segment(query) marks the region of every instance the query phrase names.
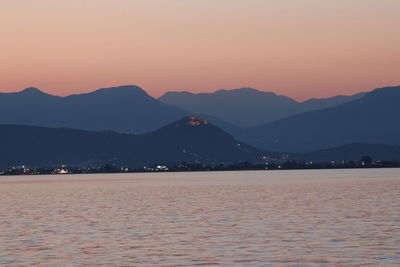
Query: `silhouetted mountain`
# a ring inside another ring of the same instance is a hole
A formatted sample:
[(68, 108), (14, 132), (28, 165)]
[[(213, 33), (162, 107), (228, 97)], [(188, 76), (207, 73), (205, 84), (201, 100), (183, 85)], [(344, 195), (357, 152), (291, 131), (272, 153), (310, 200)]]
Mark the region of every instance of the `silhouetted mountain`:
[(250, 88), (242, 88), (231, 90), (220, 90), (213, 93), (203, 93), (195, 94), (187, 92), (168, 92), (159, 98), (162, 102), (180, 107), (193, 113), (200, 114), (208, 114), (237, 125), (242, 126), (250, 126), (284, 117), (295, 112), (297, 102), (290, 98), (283, 96), (279, 96), (273, 93), (260, 91)]
[(260, 148), (276, 151), (305, 152), (352, 143), (388, 144), (395, 145), (400, 145), (400, 87), (388, 87), (374, 90), (361, 98), (341, 105), (330, 108), (308, 112), (296, 115), (263, 125), (245, 130), (239, 137), (246, 142)]
[(46, 94), (35, 88), (29, 88), (17, 93), (0, 93), (0, 124), (14, 124), (31, 125), (51, 127), (64, 127), (89, 130), (113, 130), (122, 132), (139, 133), (151, 131), (173, 121), (188, 115), (188, 112), (161, 102), (151, 97), (139, 87), (135, 86), (120, 86), (122, 87), (105, 88), (90, 93), (84, 94), (71, 95), (66, 97), (59, 97)]
[[(141, 135), (122, 134), (108, 131), (96, 132), (63, 128), (48, 128), (32, 126), (10, 125), (0, 125), (0, 168), (19, 165), (25, 165), (37, 167), (65, 164), (71, 165), (92, 164), (100, 165), (107, 163), (113, 163), (129, 167), (142, 166), (159, 163), (200, 162), (206, 163), (239, 162), (244, 161), (259, 162), (265, 153), (236, 140), (231, 135), (201, 119), (194, 117), (187, 117), (179, 121), (170, 124), (154, 132)], [(273, 156), (278, 153), (272, 153), (268, 156)]]
[(351, 96), (338, 96), (330, 98), (313, 99), (300, 103), (286, 96), (280, 96), (270, 92), (259, 91), (251, 88), (240, 88), (242, 89), (224, 90), (220, 90), (213, 93), (203, 93), (195, 94), (188, 92), (168, 92), (158, 99), (165, 103), (179, 107), (196, 114), (206, 114), (214, 116), (228, 122), (244, 127), (254, 126), (273, 121), (295, 114), (317, 109), (325, 108), (344, 103), (362, 97), (362, 93)]
[(188, 109), (189, 111), (184, 110), (179, 107), (171, 106), (151, 97), (138, 86), (119, 86), (121, 87), (105, 88), (89, 93), (72, 95), (65, 97), (54, 96), (43, 92), (36, 88), (29, 88), (17, 93), (0, 93), (0, 124), (15, 124), (50, 127), (63, 127), (88, 130), (112, 130), (129, 133), (140, 133), (149, 132), (177, 119), (192, 114), (201, 116), (206, 118), (214, 124), (235, 135), (243, 129), (235, 124), (251, 125), (275, 119), (305, 110), (299, 107), (304, 104), (306, 110), (332, 105), (345, 101), (351, 97), (340, 96), (328, 99), (316, 99), (300, 103), (286, 97), (249, 88), (245, 88), (227, 91), (221, 90), (211, 94), (169, 93), (160, 98), (164, 101), (169, 98), (178, 100), (183, 103), (173, 103)]
[(358, 143), (356, 144), (347, 144), (342, 146), (299, 155), (295, 156), (298, 160), (302, 160), (316, 162), (324, 162), (335, 161), (339, 162), (343, 161), (359, 161), (362, 157), (367, 155), (377, 160), (400, 160), (400, 146), (385, 145), (377, 144), (362, 144)]
[(308, 100), (301, 103), (301, 112), (305, 112), (315, 110), (332, 107), (335, 106), (349, 102), (363, 97), (368, 93), (363, 92), (352, 95), (348, 96), (344, 95), (340, 95), (332, 97), (326, 98), (313, 98)]

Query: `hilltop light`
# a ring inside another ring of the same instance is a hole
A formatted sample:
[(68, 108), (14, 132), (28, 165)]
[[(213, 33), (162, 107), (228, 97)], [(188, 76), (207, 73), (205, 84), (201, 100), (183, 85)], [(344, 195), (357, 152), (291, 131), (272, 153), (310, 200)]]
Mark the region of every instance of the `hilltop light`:
[(192, 117), (188, 117), (186, 123), (187, 125), (194, 126), (204, 125), (208, 124), (208, 121), (195, 116), (190, 116)]

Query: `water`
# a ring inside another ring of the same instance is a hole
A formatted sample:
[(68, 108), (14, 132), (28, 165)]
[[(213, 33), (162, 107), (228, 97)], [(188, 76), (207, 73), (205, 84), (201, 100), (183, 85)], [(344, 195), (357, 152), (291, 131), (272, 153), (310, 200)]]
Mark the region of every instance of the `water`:
[(0, 265), (19, 266), (175, 266), (213, 265), (227, 266), (400, 266), (400, 169), (381, 169), (377, 170), (336, 170), (173, 173), (153, 174), (122, 174), (51, 176), (0, 177)]

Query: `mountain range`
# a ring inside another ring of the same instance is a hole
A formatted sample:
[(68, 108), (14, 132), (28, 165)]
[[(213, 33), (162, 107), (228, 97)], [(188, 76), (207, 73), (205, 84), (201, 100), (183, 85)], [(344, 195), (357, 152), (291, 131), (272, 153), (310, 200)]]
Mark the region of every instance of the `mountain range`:
[(308, 153), (301, 154), (272, 152), (263, 151), (243, 143), (227, 133), (203, 119), (191, 116), (169, 124), (154, 132), (138, 135), (117, 133), (112, 131), (89, 131), (64, 128), (50, 128), (33, 126), (11, 125), (0, 125), (0, 169), (25, 165), (29, 168), (42, 167), (52, 167), (64, 165), (93, 167), (108, 164), (123, 167), (142, 167), (160, 164), (200, 163), (205, 164), (227, 164), (244, 162), (261, 163), (268, 161), (281, 162), (283, 158), (311, 162), (351, 160), (358, 161), (362, 156), (369, 155), (375, 159), (386, 160), (400, 160), (400, 146), (361, 144), (351, 144), (329, 149)]
[[(0, 169), (12, 166), (26, 165), (32, 167), (55, 166), (64, 164), (78, 166), (84, 165), (89, 166), (100, 166), (104, 164), (114, 164), (127, 167), (141, 167), (159, 163), (199, 162), (204, 163), (228, 163), (248, 161), (253, 162), (260, 162), (265, 152), (247, 145), (235, 139), (234, 137), (204, 120), (196, 117), (185, 117), (185, 118), (167, 125), (156, 131), (142, 135), (124, 134), (111, 131), (90, 131), (62, 128), (50, 128), (33, 126), (11, 125), (0, 125)], [(269, 156), (277, 156), (279, 153), (270, 153)]]
[(212, 93), (200, 93), (196, 94), (188, 92), (167, 92), (158, 99), (169, 105), (177, 106), (194, 114), (208, 115), (213, 116), (235, 125), (242, 127), (250, 127), (274, 121), (292, 115), (309, 111), (330, 107), (348, 102), (363, 97), (366, 93), (360, 93), (350, 96), (337, 96), (329, 98), (315, 99), (311, 99), (304, 102), (299, 102), (289, 97), (277, 95), (274, 93), (261, 91), (251, 88), (242, 88), (230, 90), (219, 90)]
[(29, 88), (17, 93), (0, 93), (0, 124), (13, 124), (30, 125), (48, 127), (64, 127), (88, 130), (112, 130), (127, 133), (142, 133), (156, 130), (162, 126), (185, 116), (189, 115), (189, 113), (179, 108), (165, 104), (150, 96), (142, 89), (137, 86), (119, 86), (121, 87), (106, 88), (100, 89), (90, 93), (82, 94), (78, 94), (62, 97), (47, 94), (36, 88)]
[[(260, 151), (270, 151), (300, 154), (314, 153), (354, 143), (387, 145), (394, 146), (400, 145), (400, 87), (388, 87), (376, 89), (367, 93), (361, 93), (351, 96), (339, 96), (323, 99), (313, 99), (300, 103), (290, 98), (249, 88), (222, 90), (210, 94), (168, 93), (158, 99), (152, 97), (139, 87), (131, 85), (100, 89), (90, 93), (73, 95), (62, 97), (47, 94), (35, 88), (29, 88), (17, 93), (0, 93), (0, 126), (11, 125), (22, 132), (26, 128), (19, 128), (15, 125), (25, 125), (55, 128), (68, 128), (88, 131), (86, 135), (93, 136), (93, 131), (97, 131), (95, 136), (113, 133), (114, 135), (129, 134), (132, 145), (141, 138), (152, 136), (166, 125), (177, 121), (184, 117), (195, 115), (207, 119), (212, 127), (220, 128), (239, 143), (246, 143)], [(175, 106), (165, 99), (185, 99), (189, 96), (186, 104)], [(242, 127), (235, 124), (250, 125), (263, 120), (263, 123), (250, 127)], [(0, 138), (4, 139), (4, 133), (0, 133)], [(158, 143), (154, 136), (153, 143)], [(13, 136), (7, 136), (10, 141)], [(26, 137), (30, 142), (35, 141)], [(280, 116), (285, 118), (275, 119)], [(172, 145), (169, 149), (174, 150)]]
[(311, 111), (291, 116), (286, 118), (262, 125), (246, 129), (238, 135), (240, 139), (256, 147), (273, 151), (308, 152), (346, 144), (357, 143), (377, 144), (400, 145), (400, 87), (387, 87), (373, 90), (361, 98), (342, 104), (333, 107)]
[(31, 87), (15, 93), (0, 93), (0, 124), (16, 124), (49, 127), (64, 127), (89, 130), (112, 130), (127, 133), (143, 133), (153, 131), (173, 121), (189, 115), (196, 115), (207, 119), (217, 126), (233, 134), (241, 131), (248, 126), (262, 124), (305, 111), (323, 108), (340, 104), (362, 97), (365, 93), (361, 93), (351, 96), (339, 96), (321, 99), (313, 99), (300, 103), (286, 96), (279, 96), (273, 93), (265, 92), (250, 88), (245, 88), (229, 90), (222, 90), (209, 94), (194, 94), (186, 92), (169, 92), (158, 99), (151, 97), (140, 87), (133, 85), (105, 88), (88, 93), (71, 95), (63, 97), (47, 94), (36, 88)]

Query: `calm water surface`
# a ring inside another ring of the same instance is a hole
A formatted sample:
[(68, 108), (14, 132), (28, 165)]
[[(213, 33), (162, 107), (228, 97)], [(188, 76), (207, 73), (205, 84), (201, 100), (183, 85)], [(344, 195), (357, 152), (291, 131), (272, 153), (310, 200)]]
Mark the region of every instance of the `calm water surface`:
[(400, 266), (400, 169), (366, 170), (340, 170), (225, 172), (91, 175), (59, 176), (0, 177), (0, 265), (13, 266), (191, 266), (197, 265), (242, 266)]

